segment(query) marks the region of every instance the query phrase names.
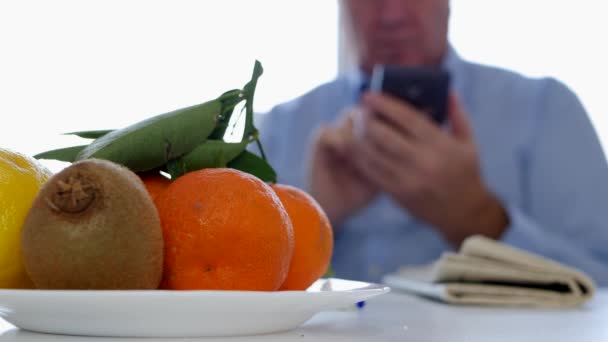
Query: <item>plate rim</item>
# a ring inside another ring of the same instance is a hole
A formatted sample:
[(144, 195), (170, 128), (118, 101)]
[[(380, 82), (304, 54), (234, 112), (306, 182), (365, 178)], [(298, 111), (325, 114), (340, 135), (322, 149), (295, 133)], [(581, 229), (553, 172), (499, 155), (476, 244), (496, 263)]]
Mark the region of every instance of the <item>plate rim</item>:
[[(354, 304), (389, 292), (390, 288), (382, 284), (368, 283), (336, 278), (328, 278), (321, 281), (333, 280), (345, 281), (349, 283), (335, 283), (335, 290), (329, 286), (324, 290), (322, 282), (317, 281), (308, 291), (239, 291), (217, 290), (58, 290), (12, 289), (0, 289), (0, 318), (18, 328), (38, 332), (67, 335), (118, 337), (165, 337), (169, 338), (216, 336), (242, 336), (254, 334), (264, 334), (293, 329), (320, 312), (349, 307), (355, 308)], [(186, 319), (172, 326), (160, 324), (152, 329), (142, 330), (138, 327), (129, 327), (121, 318), (134, 315), (129, 308), (125, 311), (114, 305), (118, 302), (130, 303), (126, 306), (151, 312), (160, 306), (164, 308), (162, 314), (144, 315), (143, 320), (149, 323), (175, 315), (186, 315)], [(236, 313), (237, 320), (247, 316), (247, 323), (252, 313), (264, 318), (261, 325), (241, 324), (232, 331), (221, 324), (217, 326), (207, 322), (201, 325), (199, 317), (213, 317), (220, 320), (229, 315), (233, 318)], [(92, 303), (103, 303), (90, 313), (82, 317), (82, 327), (76, 328), (60, 322), (60, 327), (56, 327), (56, 316), (64, 322), (83, 310), (87, 311)], [(111, 319), (98, 326), (98, 317), (109, 312), (117, 314)], [(53, 311), (60, 307), (68, 308), (57, 312)], [(36, 310), (36, 315), (30, 316), (31, 310)], [(196, 306), (205, 302), (211, 305)], [(273, 305), (258, 305), (265, 302)], [(235, 308), (231, 303), (240, 303)], [(198, 314), (191, 316), (195, 310)], [(138, 303), (146, 303), (142, 307)], [(74, 312), (69, 308), (77, 308)]]
[(38, 289), (0, 289), (0, 300), (3, 296), (10, 295), (18, 295), (39, 296), (46, 297), (50, 295), (59, 296), (77, 296), (94, 297), (91, 295), (115, 297), (152, 296), (163, 297), (167, 296), (178, 297), (207, 296), (220, 297), (224, 296), (228, 297), (247, 296), (267, 296), (271, 297), (284, 296), (312, 296), (332, 296), (338, 294), (348, 294), (373, 293), (377, 292), (380, 294), (388, 293), (391, 289), (388, 285), (376, 283), (370, 283), (361, 281), (336, 278), (324, 278), (316, 281), (315, 283), (322, 280), (327, 281), (335, 280), (353, 283), (365, 284), (365, 287), (342, 290), (328, 290), (314, 291), (302, 290), (270, 291), (225, 290), (166, 290), (162, 289), (140, 290), (74, 290), (60, 289), (56, 290)]

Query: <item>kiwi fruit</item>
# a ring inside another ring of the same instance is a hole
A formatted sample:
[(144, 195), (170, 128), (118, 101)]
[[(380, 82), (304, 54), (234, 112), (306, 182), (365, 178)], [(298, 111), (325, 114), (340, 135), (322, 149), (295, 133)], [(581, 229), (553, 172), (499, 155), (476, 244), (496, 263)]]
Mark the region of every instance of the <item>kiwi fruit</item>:
[(74, 163), (49, 179), (41, 189), (26, 217), (21, 237), (22, 255), (27, 272), (38, 289), (157, 289), (162, 278), (163, 258), (163, 237), (158, 213), (144, 185), (138, 176), (127, 168), (106, 160), (89, 159)]

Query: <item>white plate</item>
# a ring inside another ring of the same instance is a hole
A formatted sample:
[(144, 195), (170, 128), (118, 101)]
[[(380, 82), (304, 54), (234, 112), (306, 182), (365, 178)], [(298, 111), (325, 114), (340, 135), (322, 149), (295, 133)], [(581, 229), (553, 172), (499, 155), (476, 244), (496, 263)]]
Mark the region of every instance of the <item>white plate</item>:
[(261, 292), (247, 291), (97, 291), (0, 290), (0, 317), (20, 328), (37, 332), (72, 335), (125, 337), (177, 337), (230, 336), (271, 333), (293, 329), (309, 319), (318, 312), (351, 306), (358, 302), (388, 292), (389, 288), (382, 285), (331, 278), (318, 281), (306, 291)]

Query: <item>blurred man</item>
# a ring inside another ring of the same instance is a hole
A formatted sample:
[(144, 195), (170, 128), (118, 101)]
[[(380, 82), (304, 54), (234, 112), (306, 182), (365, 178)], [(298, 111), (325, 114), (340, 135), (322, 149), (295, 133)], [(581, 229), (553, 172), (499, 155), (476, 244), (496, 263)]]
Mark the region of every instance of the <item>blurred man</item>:
[[(574, 93), (553, 78), (530, 79), (509, 71), (471, 63), (461, 59), (447, 41), (450, 6), (449, 0), (343, 0), (341, 5), (358, 64), (356, 69), (290, 102), (276, 107), (262, 119), (262, 136), (270, 160), (277, 169), (280, 181), (307, 188), (325, 209), (334, 225), (336, 241), (332, 264), (338, 277), (375, 281), (402, 265), (427, 263), (439, 257), (442, 252), (456, 248), (468, 236), (481, 234), (582, 269), (601, 284), (608, 285), (608, 213), (603, 206), (608, 204), (608, 167), (597, 136), (584, 109)], [(452, 79), (447, 124), (439, 127), (410, 104), (386, 95), (361, 92), (375, 64), (434, 67), (449, 70)], [(350, 110), (360, 104), (362, 111)]]

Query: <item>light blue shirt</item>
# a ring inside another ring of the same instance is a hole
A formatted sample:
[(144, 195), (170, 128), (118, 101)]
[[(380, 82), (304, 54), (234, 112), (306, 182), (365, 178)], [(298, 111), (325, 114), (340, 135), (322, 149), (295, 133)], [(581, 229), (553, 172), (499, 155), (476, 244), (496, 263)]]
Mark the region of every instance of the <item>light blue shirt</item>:
[[(596, 133), (577, 96), (563, 84), (551, 78), (533, 79), (508, 71), (464, 61), (451, 49), (444, 61), (444, 65), (452, 74), (452, 89), (458, 94), (471, 120), (479, 152), (482, 172), (486, 184), (499, 198), (509, 214), (510, 224), (501, 241), (528, 250), (578, 268), (589, 274), (601, 285), (608, 285), (608, 167)], [(363, 210), (345, 222), (336, 236), (332, 266), (338, 277), (379, 282), (382, 275), (395, 270), (400, 266), (429, 263), (453, 248), (429, 225), (414, 218), (386, 195), (381, 195)], [(356, 72), (325, 84), (290, 102), (279, 105), (258, 120), (262, 139), (269, 160), (277, 170), (280, 182), (306, 188), (309, 151), (314, 134), (320, 124), (335, 122), (345, 110), (357, 103), (362, 78)]]

